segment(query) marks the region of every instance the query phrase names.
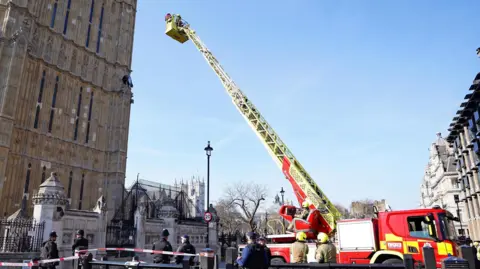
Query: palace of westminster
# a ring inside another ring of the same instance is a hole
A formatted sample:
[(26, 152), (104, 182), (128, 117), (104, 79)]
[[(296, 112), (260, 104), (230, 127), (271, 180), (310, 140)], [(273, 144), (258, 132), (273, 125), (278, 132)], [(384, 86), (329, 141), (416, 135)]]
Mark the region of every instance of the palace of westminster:
[(53, 170), (57, 173), (64, 186), (72, 209), (86, 210), (92, 208), (101, 193), (106, 197), (109, 210), (119, 207), (124, 189), (128, 136), (131, 104), (133, 103), (132, 84), (130, 79), (137, 0), (0, 0), (0, 215), (7, 216), (23, 208), (32, 215), (31, 196)]

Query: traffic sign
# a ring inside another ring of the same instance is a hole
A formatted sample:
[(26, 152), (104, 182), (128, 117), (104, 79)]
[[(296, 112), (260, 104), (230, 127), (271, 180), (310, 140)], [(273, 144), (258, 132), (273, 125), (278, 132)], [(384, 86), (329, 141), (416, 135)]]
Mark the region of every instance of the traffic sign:
[(213, 216), (212, 215), (210, 212), (205, 212), (204, 216), (204, 220), (208, 223), (208, 222), (212, 221)]

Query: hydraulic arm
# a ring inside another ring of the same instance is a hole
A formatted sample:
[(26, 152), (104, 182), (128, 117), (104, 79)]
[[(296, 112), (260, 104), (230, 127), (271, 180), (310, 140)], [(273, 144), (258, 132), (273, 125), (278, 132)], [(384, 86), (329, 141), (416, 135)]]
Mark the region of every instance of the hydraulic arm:
[(167, 14), (165, 18), (167, 26), (166, 29), (166, 34), (177, 41), (181, 43), (191, 40), (220, 79), (235, 106), (262, 142), (271, 156), (292, 185), (296, 196), (299, 202), (310, 201), (312, 209), (317, 208), (323, 218), (322, 222), (326, 229), (326, 232), (332, 232), (335, 228), (336, 220), (340, 218), (340, 213), (297, 160), (270, 125), (266, 121), (253, 104), (229, 76), (217, 60), (186, 21), (182, 20), (181, 15), (175, 15)]

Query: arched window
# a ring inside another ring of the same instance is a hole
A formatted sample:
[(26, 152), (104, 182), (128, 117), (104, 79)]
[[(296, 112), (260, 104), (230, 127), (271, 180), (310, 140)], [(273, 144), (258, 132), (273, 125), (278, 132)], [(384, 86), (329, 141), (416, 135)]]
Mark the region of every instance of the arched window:
[(91, 5), (90, 9), (89, 22), (87, 32), (86, 42), (86, 46), (87, 48), (89, 47), (91, 31), (93, 15), (94, 13), (94, 4), (95, 4), (94, 0), (91, 0)]
[(70, 171), (69, 176), (69, 180), (67, 193), (67, 197), (70, 198), (71, 198), (71, 192), (73, 180), (73, 173), (74, 172)]
[(54, 28), (55, 24), (56, 15), (58, 6), (58, 0), (55, 0), (55, 4), (54, 2), (52, 13), (50, 27), (53, 28)]
[(34, 121), (34, 128), (37, 129), (38, 127), (40, 112), (40, 105), (42, 101), (44, 87), (46, 74), (45, 69), (42, 73), (42, 77), (40, 83), (40, 88), (38, 97)]
[(102, 35), (103, 20), (104, 12), (104, 4), (102, 4), (101, 12), (99, 21), (99, 25), (97, 39), (96, 49), (96, 53), (99, 53), (100, 51), (100, 43)]
[(81, 210), (82, 208), (82, 203), (83, 197), (84, 185), (85, 175), (86, 174), (82, 173), (81, 183), (80, 192), (78, 208), (78, 210)]
[(82, 92), (83, 88), (81, 86), (78, 98), (77, 106), (76, 117), (75, 124), (74, 135), (74, 139), (76, 142), (78, 135), (78, 130), (80, 115), (81, 106), (82, 98)]
[(53, 92), (51, 108), (49, 122), (48, 128), (48, 132), (51, 133), (53, 125), (54, 114), (56, 103), (56, 99), (58, 90), (58, 86), (59, 78), (57, 75), (54, 88), (54, 92)]
[(31, 172), (31, 165), (29, 162), (27, 169), (26, 177), (24, 187), (24, 194), (28, 193), (30, 180)]
[(71, 0), (68, 0), (66, 13), (65, 17), (64, 24), (63, 34), (65, 35), (67, 31), (69, 16), (71, 5)]
[(88, 117), (87, 126), (85, 141), (85, 143), (88, 143), (89, 141), (90, 126), (92, 114), (93, 101), (94, 95), (93, 91), (92, 89), (91, 93), (89, 105)]
[(42, 169), (41, 183), (43, 183), (46, 179), (46, 168), (44, 165)]

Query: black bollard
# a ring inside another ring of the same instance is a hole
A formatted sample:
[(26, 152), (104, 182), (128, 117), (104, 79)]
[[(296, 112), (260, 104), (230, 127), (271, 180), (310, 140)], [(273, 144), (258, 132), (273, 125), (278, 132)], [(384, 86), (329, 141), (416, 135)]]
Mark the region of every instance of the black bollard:
[(404, 263), (405, 269), (414, 269), (414, 260), (412, 255), (410, 254), (404, 254)]
[(475, 268), (476, 260), (476, 249), (472, 247), (465, 245), (463, 245), (460, 247), (461, 257), (464, 259), (468, 261), (470, 268)]
[(190, 269), (190, 256), (183, 256), (182, 263), (181, 262), (182, 266), (182, 269)]
[(434, 250), (435, 249), (430, 246), (424, 246), (423, 249), (423, 257), (425, 265), (425, 269), (435, 269), (437, 268), (436, 264), (436, 260)]
[(226, 269), (234, 269), (235, 267), (235, 263), (238, 256), (238, 249), (236, 248), (230, 247), (226, 249), (225, 259), (226, 265)]
[(92, 266), (91, 261), (93, 260), (93, 256), (92, 253), (88, 253), (82, 258), (81, 262), (82, 266), (83, 269), (92, 269)]
[(211, 249), (204, 249), (200, 254), (200, 269), (214, 269), (215, 258), (215, 254), (213, 250)]

